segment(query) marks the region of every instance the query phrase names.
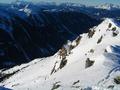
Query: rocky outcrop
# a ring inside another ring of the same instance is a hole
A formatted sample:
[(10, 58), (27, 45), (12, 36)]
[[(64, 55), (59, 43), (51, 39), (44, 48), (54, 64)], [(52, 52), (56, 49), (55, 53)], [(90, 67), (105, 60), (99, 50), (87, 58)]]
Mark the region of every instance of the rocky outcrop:
[(94, 63), (94, 61), (92, 61), (88, 58), (87, 58), (85, 66), (85, 68), (91, 67)]
[(102, 36), (98, 39), (97, 44), (101, 43), (101, 42), (103, 38), (103, 36)]

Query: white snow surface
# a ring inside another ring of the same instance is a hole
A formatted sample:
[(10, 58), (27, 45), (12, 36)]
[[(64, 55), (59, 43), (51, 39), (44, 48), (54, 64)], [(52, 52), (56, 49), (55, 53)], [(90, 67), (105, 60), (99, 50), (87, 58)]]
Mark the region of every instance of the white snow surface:
[[(54, 55), (50, 57), (38, 59), (36, 59), (29, 63), (20, 65), (10, 69), (3, 72), (7, 74), (19, 70), (19, 71), (12, 76), (0, 83), (0, 85), (6, 87), (6, 88), (10, 88), (14, 90), (81, 90), (79, 89), (88, 90), (120, 90), (120, 86), (115, 83), (113, 79), (117, 76), (120, 76), (120, 34), (113, 36), (113, 32), (112, 27), (116, 27), (117, 32), (120, 32), (120, 28), (118, 24), (112, 19), (111, 19), (106, 18), (102, 23), (92, 29), (96, 30), (95, 31), (94, 35), (90, 38), (88, 37), (88, 33), (81, 34), (82, 38), (78, 46), (76, 46), (66, 58), (67, 59), (67, 63), (62, 69), (58, 69), (61, 61), (60, 57), (57, 52), (55, 55)], [(95, 61), (93, 65), (87, 68), (85, 68), (86, 60), (88, 58), (93, 61)], [(54, 84), (56, 83), (61, 86), (56, 89), (52, 89)], [(54, 66), (57, 71), (56, 73), (50, 74)], [(102, 39), (100, 43), (97, 43), (101, 36), (102, 36)], [(114, 85), (113, 89), (107, 88), (111, 85)], [(95, 52), (90, 52), (91, 48)], [(108, 27), (111, 22), (112, 26)], [(56, 67), (55, 65), (56, 62)], [(76, 84), (74, 83), (77, 82)]]

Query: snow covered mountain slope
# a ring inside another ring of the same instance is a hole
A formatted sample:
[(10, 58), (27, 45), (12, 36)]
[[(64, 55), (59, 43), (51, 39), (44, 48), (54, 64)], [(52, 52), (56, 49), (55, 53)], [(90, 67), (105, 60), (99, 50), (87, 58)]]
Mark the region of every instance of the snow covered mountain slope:
[(90, 31), (81, 35), (75, 40), (72, 42), (69, 41), (68, 44), (63, 46), (61, 50), (53, 56), (46, 58), (37, 59), (27, 64), (20, 65), (5, 71), (1, 71), (1, 75), (4, 78), (0, 85), (6, 87), (6, 88), (10, 88), (14, 90), (81, 90), (79, 89), (88, 90), (119, 90), (120, 86), (120, 80), (116, 78), (120, 76), (120, 28), (118, 23), (117, 23), (112, 19), (105, 19), (101, 24), (90, 29)]

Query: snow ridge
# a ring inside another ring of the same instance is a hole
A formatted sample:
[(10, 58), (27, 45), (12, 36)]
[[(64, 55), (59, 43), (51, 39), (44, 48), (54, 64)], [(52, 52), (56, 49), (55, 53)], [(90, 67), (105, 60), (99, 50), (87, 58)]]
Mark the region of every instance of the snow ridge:
[(17, 66), (8, 70), (1, 72), (5, 74), (12, 73), (17, 71), (19, 71), (1, 83), (0, 84), (8, 88), (10, 88), (16, 90), (29, 90), (27, 89), (34, 90), (75, 90), (79, 89), (88, 90), (106, 90), (104, 89), (113, 90), (119, 90), (120, 86), (116, 84), (114, 80), (116, 77), (120, 75), (120, 36), (119, 31), (120, 33), (120, 28), (118, 24), (112, 19), (107, 18), (100, 24), (90, 29), (90, 31), (81, 35), (76, 39), (73, 41), (68, 41), (68, 44), (64, 45), (55, 55), (47, 58), (37, 59), (29, 63), (19, 66)]

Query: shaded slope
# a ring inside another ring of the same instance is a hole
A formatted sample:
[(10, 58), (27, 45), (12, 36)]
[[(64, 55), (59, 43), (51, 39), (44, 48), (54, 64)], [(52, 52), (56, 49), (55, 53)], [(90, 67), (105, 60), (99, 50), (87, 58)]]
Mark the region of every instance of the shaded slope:
[[(0, 67), (4, 67), (22, 63), (25, 62), (30, 61), (33, 59), (40, 57), (46, 57), (52, 55), (56, 52), (57, 52), (59, 48), (61, 48), (64, 43), (66, 43), (67, 40), (72, 40), (78, 36), (80, 34), (84, 32), (87, 32), (89, 28), (99, 23), (100, 22), (82, 13), (74, 11), (66, 10), (59, 10), (54, 11), (54, 12), (46, 8), (49, 8), (49, 6), (48, 6), (45, 8), (42, 10), (39, 5), (39, 7), (37, 5), (36, 10), (33, 9), (32, 13), (28, 16), (27, 17), (26, 13), (17, 9), (8, 8), (8, 6), (1, 6), (0, 9), (0, 55)], [(30, 9), (32, 10), (32, 5)], [(40, 10), (38, 10), (39, 8), (40, 8)]]

